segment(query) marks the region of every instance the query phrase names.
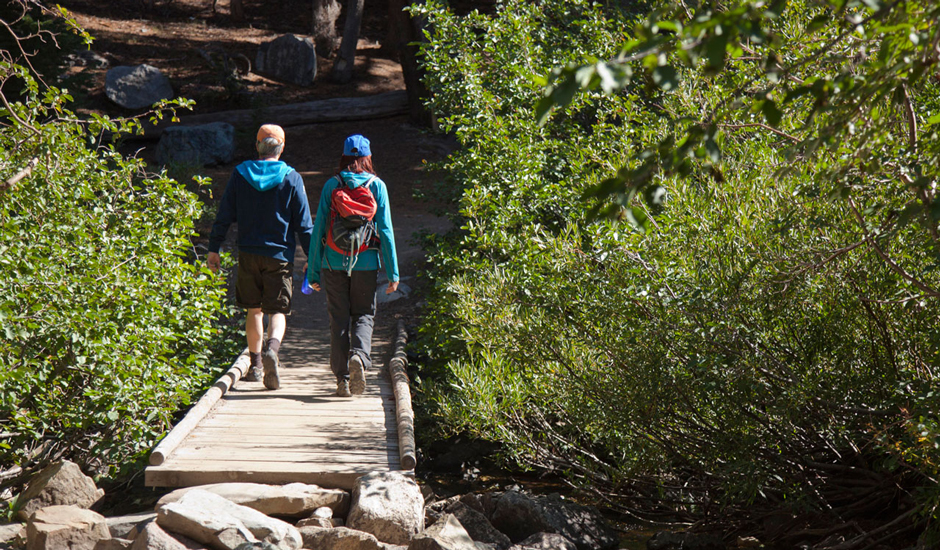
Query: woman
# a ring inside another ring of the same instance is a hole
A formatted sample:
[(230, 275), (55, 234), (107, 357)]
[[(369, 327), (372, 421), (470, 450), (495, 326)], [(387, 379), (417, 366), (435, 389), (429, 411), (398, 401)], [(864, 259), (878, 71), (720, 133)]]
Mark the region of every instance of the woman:
[[(396, 292), (399, 282), (398, 265), (387, 190), (384, 182), (375, 175), (369, 139), (357, 134), (347, 137), (337, 173), (326, 182), (320, 196), (308, 256), (307, 281), (316, 292), (322, 287), (326, 289), (331, 335), (330, 366), (337, 379), (337, 396), (347, 397), (353, 394), (362, 394), (365, 388), (365, 370), (371, 367), (371, 344), (376, 306), (375, 294), (379, 267), (383, 266), (388, 279), (387, 294)], [(340, 252), (339, 247), (327, 246), (334, 190), (343, 187), (352, 190), (364, 186), (369, 190), (376, 203), (376, 211), (373, 217), (379, 248), (370, 247), (356, 254)]]

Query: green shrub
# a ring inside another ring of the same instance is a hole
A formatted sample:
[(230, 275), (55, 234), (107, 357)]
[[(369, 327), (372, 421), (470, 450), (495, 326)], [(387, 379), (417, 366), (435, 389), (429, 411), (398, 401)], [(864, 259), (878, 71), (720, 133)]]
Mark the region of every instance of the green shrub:
[(0, 192), (0, 366), (0, 466), (21, 465), (27, 469), (48, 460), (66, 456), (107, 475), (133, 464), (168, 429), (175, 414), (198, 394), (235, 350), (227, 329), (218, 322), (225, 312), (222, 282), (197, 263), (193, 246), (193, 220), (203, 210), (195, 195), (163, 174), (147, 174), (141, 160), (124, 157), (98, 136), (129, 127), (97, 116), (86, 128), (68, 108), (68, 92), (54, 88), (41, 90), (23, 68), (3, 62), (0, 71), (25, 83), (28, 95), (0, 113), (8, 123), (0, 132), (0, 176), (5, 181), (35, 160), (33, 174)]
[[(910, 160), (903, 112), (894, 104), (867, 105), (888, 110), (875, 144), (849, 133), (811, 149), (794, 149), (789, 132), (831, 131), (850, 108), (843, 104), (808, 117), (820, 105), (797, 98), (770, 128), (750, 87), (759, 63), (729, 42), (728, 71), (716, 72), (707, 58), (669, 72), (668, 87), (661, 70), (669, 56), (636, 57), (635, 78), (623, 87), (611, 79), (578, 96), (601, 65), (590, 60), (615, 57), (628, 29), (648, 30), (654, 23), (588, 2), (505, 2), (493, 17), (458, 17), (430, 2), (431, 40), (423, 52), (433, 107), (464, 146), (445, 163), (461, 195), (457, 232), (434, 243), (428, 277), (435, 283), (420, 333), (423, 403), (445, 435), (461, 431), (504, 444), (505, 457), (523, 466), (555, 471), (598, 491), (614, 506), (648, 514), (650, 498), (689, 522), (755, 502), (828, 512), (840, 519), (904, 516), (886, 533), (909, 533), (926, 525), (939, 503), (936, 371), (940, 363), (938, 323), (937, 218), (925, 215), (937, 202), (909, 209), (912, 193), (893, 167)], [(774, 46), (781, 59), (803, 56), (810, 21), (825, 21), (826, 9), (794, 2), (789, 17), (773, 20)], [(568, 64), (572, 83), (559, 111), (540, 127), (533, 108), (544, 97), (538, 76)], [(830, 58), (819, 58), (791, 74), (801, 82), (837, 76), (842, 68)], [(922, 79), (911, 92), (921, 120), (932, 120), (937, 84)], [(918, 165), (920, 189), (936, 181), (936, 166)], [(936, 132), (923, 130), (924, 159), (934, 159)], [(726, 129), (717, 134), (704, 118), (720, 108)], [(823, 25), (813, 39), (825, 43), (842, 30)], [(632, 224), (589, 216), (592, 205)], [(878, 161), (864, 164), (858, 145), (877, 152)], [(832, 53), (840, 60), (854, 49)]]

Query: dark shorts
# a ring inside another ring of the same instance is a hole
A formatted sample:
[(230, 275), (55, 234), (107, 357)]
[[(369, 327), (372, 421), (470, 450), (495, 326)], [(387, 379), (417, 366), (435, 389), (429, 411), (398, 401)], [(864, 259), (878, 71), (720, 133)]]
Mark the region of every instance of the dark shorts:
[(290, 314), (291, 307), (293, 264), (265, 256), (243, 252), (239, 252), (236, 286), (236, 302), (240, 307), (251, 308), (261, 308), (263, 313), (279, 313)]

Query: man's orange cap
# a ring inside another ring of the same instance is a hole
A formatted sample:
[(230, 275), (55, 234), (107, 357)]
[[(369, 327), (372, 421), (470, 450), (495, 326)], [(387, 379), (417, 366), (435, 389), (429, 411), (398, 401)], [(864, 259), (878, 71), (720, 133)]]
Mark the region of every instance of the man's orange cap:
[(267, 138), (274, 138), (280, 142), (278, 143), (285, 144), (285, 135), (284, 131), (280, 126), (273, 124), (265, 124), (259, 128), (256, 139), (259, 142)]

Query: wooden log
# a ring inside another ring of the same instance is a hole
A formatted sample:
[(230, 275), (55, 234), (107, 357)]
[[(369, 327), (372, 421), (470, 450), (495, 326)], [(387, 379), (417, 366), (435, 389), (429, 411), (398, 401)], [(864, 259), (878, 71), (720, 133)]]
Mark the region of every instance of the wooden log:
[(398, 427), (401, 467), (405, 470), (414, 470), (416, 466), (416, 447), (414, 425), (414, 416), (409, 385), (409, 380), (406, 368), (407, 364), (407, 357), (404, 350), (407, 339), (407, 334), (403, 321), (398, 321), (394, 353), (388, 365), (389, 373), (393, 386), (396, 404), (396, 414)]
[(286, 127), (308, 124), (365, 120), (408, 114), (409, 110), (407, 92), (402, 90), (362, 97), (344, 98), (336, 98), (270, 107), (262, 109), (249, 109), (225, 111), (196, 115), (180, 116), (177, 123), (164, 119), (154, 126), (144, 121), (144, 132), (143, 136), (125, 135), (125, 139), (157, 139), (167, 127), (174, 126), (207, 124), (213, 122), (227, 122), (236, 127), (248, 127), (263, 123), (271, 123)]
[(183, 420), (179, 422), (155, 448), (151, 453), (149, 461), (152, 466), (160, 466), (166, 459), (191, 432), (235, 382), (241, 379), (248, 370), (249, 362), (247, 347), (236, 359), (228, 371), (217, 380), (214, 384), (187, 413)]

